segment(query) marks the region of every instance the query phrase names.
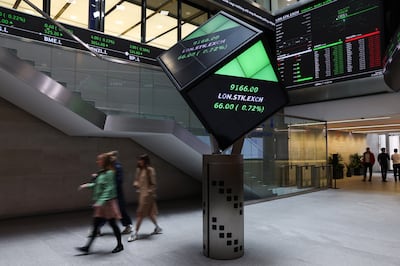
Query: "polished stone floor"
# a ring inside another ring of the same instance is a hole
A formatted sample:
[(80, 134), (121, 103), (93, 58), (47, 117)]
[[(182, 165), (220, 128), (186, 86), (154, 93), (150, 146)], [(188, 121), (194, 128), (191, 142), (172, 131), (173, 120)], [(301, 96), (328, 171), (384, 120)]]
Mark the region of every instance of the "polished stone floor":
[(146, 266), (151, 265), (264, 265), (300, 266), (304, 265), (339, 266), (343, 265), (356, 266), (379, 266), (400, 265), (400, 182), (395, 183), (391, 177), (387, 183), (382, 183), (376, 175), (372, 182), (362, 182), (360, 177), (355, 176), (336, 181), (338, 189), (331, 189), (249, 205), (245, 206), (245, 255), (239, 259), (220, 261), (207, 258), (202, 253), (202, 218), (200, 200), (189, 200), (160, 203), (160, 212), (159, 221), (164, 230), (163, 234), (147, 236), (154, 228), (148, 220), (143, 223), (141, 239), (128, 244), (126, 234), (124, 238), (125, 251), (115, 254), (109, 253), (115, 247), (115, 241), (108, 226), (103, 227), (103, 235), (94, 242), (92, 254), (82, 256), (73, 248), (85, 244), (91, 217), (90, 212), (81, 212), (5, 220), (0, 221), (0, 265), (134, 265)]

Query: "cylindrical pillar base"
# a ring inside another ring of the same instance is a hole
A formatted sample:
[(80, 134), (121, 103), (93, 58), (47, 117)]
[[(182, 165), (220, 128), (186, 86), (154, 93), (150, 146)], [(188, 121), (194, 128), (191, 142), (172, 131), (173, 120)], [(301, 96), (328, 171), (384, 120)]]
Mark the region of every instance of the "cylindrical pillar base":
[(213, 155), (203, 155), (203, 249), (205, 256), (215, 259), (235, 259), (244, 255), (244, 216), (243, 211), (244, 207), (243, 202), (243, 159), (242, 155), (228, 155), (217, 154)]

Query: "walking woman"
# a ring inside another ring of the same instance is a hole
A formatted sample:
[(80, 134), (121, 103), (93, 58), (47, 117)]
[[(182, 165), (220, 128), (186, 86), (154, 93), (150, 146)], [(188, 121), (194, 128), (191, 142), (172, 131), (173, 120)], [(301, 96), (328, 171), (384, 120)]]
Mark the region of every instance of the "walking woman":
[(116, 188), (115, 173), (110, 155), (106, 154), (101, 154), (97, 156), (96, 163), (103, 170), (99, 172), (97, 177), (93, 182), (80, 185), (79, 189), (88, 188), (93, 188), (93, 202), (94, 200), (93, 209), (94, 209), (93, 216), (93, 230), (88, 242), (85, 246), (77, 248), (80, 251), (87, 254), (96, 236), (98, 231), (104, 220), (108, 220), (109, 223), (117, 240), (117, 246), (112, 251), (113, 254), (123, 250), (123, 246), (121, 240), (121, 233), (119, 227), (117, 226), (116, 219), (121, 219), (121, 216), (117, 201), (117, 193)]
[(148, 155), (144, 154), (139, 157), (137, 164), (135, 179), (133, 185), (139, 193), (138, 206), (137, 213), (135, 230), (133, 231), (127, 241), (130, 242), (138, 239), (138, 232), (140, 228), (143, 218), (148, 216), (154, 224), (155, 228), (153, 234), (161, 233), (162, 229), (158, 226), (157, 222), (157, 218), (158, 210), (156, 202), (156, 173), (154, 168), (150, 166), (150, 159)]

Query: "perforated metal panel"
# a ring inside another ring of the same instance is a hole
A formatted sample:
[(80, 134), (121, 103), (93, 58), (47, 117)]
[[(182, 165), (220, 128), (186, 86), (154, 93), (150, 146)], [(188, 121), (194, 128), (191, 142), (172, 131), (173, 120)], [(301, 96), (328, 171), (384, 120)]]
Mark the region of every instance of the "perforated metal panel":
[(240, 257), (244, 254), (244, 215), (243, 192), (243, 160), (242, 155), (205, 155), (203, 158), (203, 244), (204, 254), (208, 257), (216, 259), (234, 259)]

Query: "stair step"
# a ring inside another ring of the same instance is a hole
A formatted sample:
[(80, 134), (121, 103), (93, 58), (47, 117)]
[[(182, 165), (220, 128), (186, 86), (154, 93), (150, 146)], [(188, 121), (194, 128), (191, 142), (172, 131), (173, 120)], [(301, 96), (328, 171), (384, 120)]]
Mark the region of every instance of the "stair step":
[(24, 59), (21, 61), (25, 61), (23, 62), (30, 64), (31, 66), (35, 66), (35, 62), (31, 60), (28, 60)]
[(67, 83), (66, 82), (62, 82), (58, 81), (58, 83), (62, 85), (63, 87), (67, 88)]
[(39, 71), (42, 73), (50, 77), (51, 77), (51, 72), (47, 71)]
[(6, 49), (11, 53), (12, 53), (12, 54), (17, 56), (18, 52), (18, 50), (17, 49), (4, 47)]

